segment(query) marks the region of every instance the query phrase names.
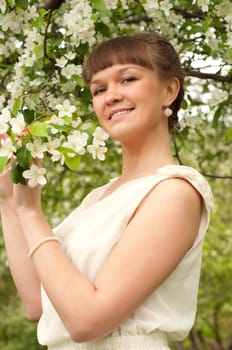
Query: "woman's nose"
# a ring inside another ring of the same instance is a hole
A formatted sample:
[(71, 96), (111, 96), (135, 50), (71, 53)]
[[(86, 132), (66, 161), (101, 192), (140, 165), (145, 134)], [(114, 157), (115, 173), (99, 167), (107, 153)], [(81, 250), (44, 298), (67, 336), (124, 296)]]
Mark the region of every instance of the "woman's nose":
[(115, 86), (113, 87), (109, 87), (106, 92), (105, 98), (106, 98), (105, 100), (107, 104), (113, 104), (117, 102), (122, 100), (122, 94), (119, 89), (119, 88)]

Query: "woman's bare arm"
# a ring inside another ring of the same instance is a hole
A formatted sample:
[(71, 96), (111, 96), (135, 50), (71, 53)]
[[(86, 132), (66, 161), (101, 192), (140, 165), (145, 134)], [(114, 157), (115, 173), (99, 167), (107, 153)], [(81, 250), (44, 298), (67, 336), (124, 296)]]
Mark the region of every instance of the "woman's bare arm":
[[(8, 261), (12, 276), (20, 297), (24, 306), (27, 317), (31, 320), (38, 320), (41, 314), (40, 282), (37, 275), (34, 265), (28, 257), (28, 249), (18, 216), (17, 215), (13, 195), (13, 185), (10, 180), (8, 174), (9, 168), (0, 177), (0, 209), (3, 235), (7, 253)], [(24, 220), (26, 221), (26, 214), (25, 212)]]

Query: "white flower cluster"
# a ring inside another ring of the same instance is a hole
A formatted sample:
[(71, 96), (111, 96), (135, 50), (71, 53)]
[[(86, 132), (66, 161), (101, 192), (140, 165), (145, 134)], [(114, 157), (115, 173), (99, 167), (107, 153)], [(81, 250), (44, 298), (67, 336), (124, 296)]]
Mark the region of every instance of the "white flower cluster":
[[(48, 132), (47, 136), (43, 138), (33, 135), (33, 123), (27, 126), (22, 113), (18, 113), (16, 117), (12, 117), (9, 108), (3, 108), (0, 117), (0, 136), (10, 132), (11, 136), (1, 140), (0, 146), (0, 159), (5, 158), (9, 160), (21, 146), (25, 145), (26, 149), (30, 152), (32, 159), (43, 159), (47, 153), (52, 162), (59, 162), (63, 166), (67, 158), (71, 159), (80, 155), (84, 155), (86, 151), (91, 154), (93, 159), (104, 160), (107, 149), (105, 145), (108, 135), (103, 129), (98, 126), (92, 134), (92, 143), (88, 144), (89, 136), (87, 132), (81, 130), (82, 119), (79, 117), (72, 118), (76, 111), (76, 106), (72, 105), (69, 100), (65, 99), (62, 103), (56, 105), (56, 113), (45, 121), (46, 127), (45, 127)], [(22, 173), (23, 177), (28, 180), (28, 185), (34, 188), (37, 184), (44, 185), (46, 182), (46, 170), (37, 166), (36, 164), (32, 163), (31, 167)], [(25, 143), (22, 137), (28, 137)], [(80, 130), (76, 129), (80, 126)]]
[(63, 25), (67, 30), (66, 34), (69, 38), (71, 42), (74, 46), (78, 46), (80, 43), (84, 43), (88, 42), (91, 46), (95, 43), (94, 34), (95, 36), (94, 22), (92, 19), (92, 8), (87, 0), (79, 0), (78, 2), (75, 0), (70, 0), (70, 7), (72, 9), (64, 13), (63, 18), (64, 19), (58, 18), (57, 22), (58, 21), (63, 20)]
[(0, 9), (2, 13), (1, 15), (0, 13), (0, 21), (3, 32), (7, 31), (9, 29), (16, 34), (22, 33), (21, 32), (21, 31), (27, 28), (32, 19), (37, 18), (39, 15), (37, 10), (35, 6), (28, 7), (27, 11), (17, 7), (16, 8), (15, 10), (8, 13), (5, 13), (6, 9), (6, 1), (4, 5), (4, 0), (0, 0)]
[(118, 4), (118, 0), (104, 0), (105, 9), (106, 7), (108, 10), (112, 10), (117, 8)]
[(160, 0), (147, 0), (146, 3), (143, 4), (143, 6), (146, 11), (148, 15), (155, 18), (160, 17), (160, 11), (163, 12), (167, 17), (170, 13), (170, 11), (173, 6), (170, 1), (166, 0), (158, 1)]
[(191, 3), (196, 4), (202, 9), (203, 12), (207, 12), (208, 11), (208, 7), (210, 3), (210, 0), (193, 0), (193, 2)]
[(226, 22), (230, 23), (232, 26), (232, 4), (231, 0), (223, 0), (223, 1), (215, 6), (217, 15), (220, 17), (224, 18)]
[(25, 39), (24, 42), (24, 48), (22, 53), (20, 56), (19, 65), (22, 66), (28, 67), (32, 67), (34, 63), (38, 57), (35, 52), (36, 52), (36, 47), (37, 47), (43, 43), (43, 39), (42, 35), (38, 32), (36, 28), (35, 27), (31, 30), (25, 29), (24, 32)]
[(219, 104), (228, 99), (229, 96), (227, 91), (219, 89), (215, 89), (211, 92), (211, 96), (208, 102), (211, 107), (218, 106), (218, 104)]

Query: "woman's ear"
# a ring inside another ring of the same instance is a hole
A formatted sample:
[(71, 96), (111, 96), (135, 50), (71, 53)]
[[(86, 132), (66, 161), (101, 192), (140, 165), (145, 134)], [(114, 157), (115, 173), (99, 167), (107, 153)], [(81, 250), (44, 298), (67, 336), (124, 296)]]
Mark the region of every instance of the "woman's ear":
[(163, 105), (166, 106), (170, 106), (175, 100), (178, 95), (180, 88), (180, 83), (178, 78), (174, 77), (165, 81), (165, 88), (164, 101)]

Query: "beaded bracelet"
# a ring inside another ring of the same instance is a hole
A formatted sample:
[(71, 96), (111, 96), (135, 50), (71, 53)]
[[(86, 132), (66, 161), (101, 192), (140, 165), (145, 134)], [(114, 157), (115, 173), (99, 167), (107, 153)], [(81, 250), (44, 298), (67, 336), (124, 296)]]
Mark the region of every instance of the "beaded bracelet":
[(57, 242), (61, 243), (61, 241), (58, 237), (52, 236), (48, 236), (50, 237), (46, 237), (38, 241), (30, 250), (28, 254), (28, 257), (31, 258), (34, 253), (42, 244), (52, 241), (57, 241)]

